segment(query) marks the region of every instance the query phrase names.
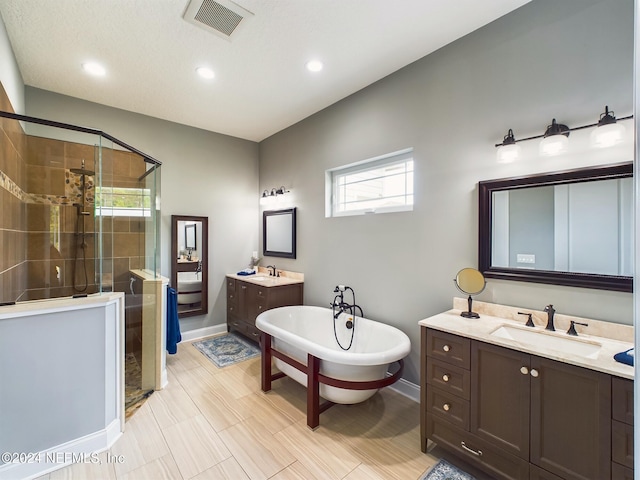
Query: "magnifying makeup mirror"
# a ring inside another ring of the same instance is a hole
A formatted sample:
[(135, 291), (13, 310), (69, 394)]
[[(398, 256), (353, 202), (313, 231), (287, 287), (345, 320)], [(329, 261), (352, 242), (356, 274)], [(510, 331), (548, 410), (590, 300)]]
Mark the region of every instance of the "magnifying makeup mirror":
[(480, 318), (479, 314), (472, 311), (472, 295), (476, 295), (482, 292), (486, 286), (486, 280), (481, 272), (472, 268), (464, 268), (458, 272), (454, 281), (455, 284), (459, 291), (467, 295), (468, 295), (468, 311), (460, 313), (463, 318)]

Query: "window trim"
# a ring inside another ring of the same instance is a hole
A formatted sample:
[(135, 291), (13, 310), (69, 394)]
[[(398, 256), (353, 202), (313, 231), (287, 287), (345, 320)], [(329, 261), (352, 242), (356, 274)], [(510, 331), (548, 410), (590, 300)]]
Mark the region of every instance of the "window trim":
[[(412, 211), (414, 203), (402, 205), (377, 207), (373, 208), (366, 208), (355, 210), (337, 211), (335, 203), (337, 175), (341, 176), (356, 172), (364, 172), (368, 170), (372, 170), (383, 166), (406, 163), (407, 159), (415, 161), (413, 157), (413, 147), (408, 148), (341, 166), (325, 170), (325, 218), (364, 215), (369, 214), (388, 213)], [(413, 171), (415, 172), (415, 162)]]

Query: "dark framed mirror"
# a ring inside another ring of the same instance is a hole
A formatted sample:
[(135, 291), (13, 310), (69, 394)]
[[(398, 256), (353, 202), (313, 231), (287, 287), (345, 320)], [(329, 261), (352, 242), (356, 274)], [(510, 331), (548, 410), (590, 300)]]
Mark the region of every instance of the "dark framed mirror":
[(629, 292), (633, 289), (633, 163), (627, 162), (557, 172), (479, 182), (479, 269), (485, 277), (490, 278)]
[(263, 256), (269, 256), (291, 258), (296, 258), (296, 207), (287, 209), (267, 211), (263, 211)]
[(179, 318), (206, 314), (208, 307), (208, 217), (180, 215), (171, 215), (171, 222), (172, 226), (171, 233), (171, 253), (172, 257), (171, 284), (178, 294), (178, 314)]
[(185, 224), (185, 249), (197, 249), (196, 232), (196, 224)]

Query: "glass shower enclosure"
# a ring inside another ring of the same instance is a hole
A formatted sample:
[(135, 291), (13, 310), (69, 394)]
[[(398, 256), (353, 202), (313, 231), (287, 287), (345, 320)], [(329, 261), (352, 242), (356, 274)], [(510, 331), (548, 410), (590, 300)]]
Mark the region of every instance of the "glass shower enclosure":
[[(104, 292), (125, 292), (125, 334), (127, 356), (141, 364), (142, 311), (141, 278), (159, 277), (159, 254), (160, 162), (102, 131), (0, 111), (0, 305), (37, 300), (92, 295)], [(144, 297), (144, 304), (159, 302), (159, 298)]]

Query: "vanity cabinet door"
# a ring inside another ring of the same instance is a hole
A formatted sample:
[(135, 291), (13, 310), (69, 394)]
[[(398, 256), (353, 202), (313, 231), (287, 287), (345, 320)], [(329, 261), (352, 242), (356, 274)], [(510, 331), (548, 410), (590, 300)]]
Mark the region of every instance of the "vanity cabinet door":
[(567, 480), (580, 479), (588, 479), (599, 480), (611, 478), (611, 377), (606, 374), (531, 355), (531, 437), (530, 462)]
[(477, 436), (501, 448), (505, 451), (524, 459), (529, 460), (530, 364), (530, 355), (520, 352), (472, 340), (471, 347), (471, 398), (470, 431)]

